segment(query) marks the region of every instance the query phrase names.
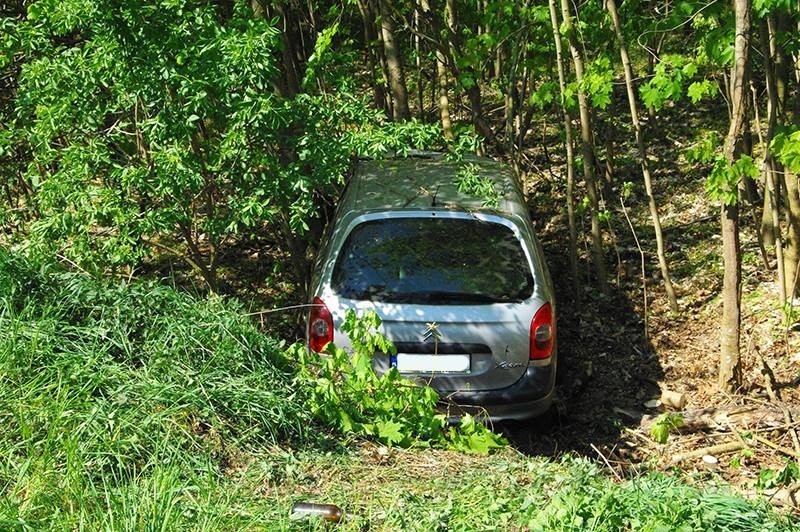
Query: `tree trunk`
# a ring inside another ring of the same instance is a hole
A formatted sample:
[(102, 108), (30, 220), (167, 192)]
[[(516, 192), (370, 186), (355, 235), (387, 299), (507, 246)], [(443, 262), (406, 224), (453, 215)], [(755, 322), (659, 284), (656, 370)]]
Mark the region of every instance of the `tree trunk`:
[[(788, 283), (786, 273), (786, 259), (784, 255), (783, 242), (779, 217), (778, 197), (775, 175), (775, 163), (771, 155), (770, 147), (774, 134), (778, 116), (778, 101), (773, 66), (773, 57), (774, 47), (769, 44), (773, 39), (766, 20), (762, 20), (760, 26), (760, 37), (761, 49), (765, 59), (765, 76), (767, 91), (767, 118), (768, 122), (766, 136), (761, 142), (764, 151), (763, 168), (765, 179), (764, 208), (761, 230), (762, 240), (774, 246), (776, 251), (779, 294), (782, 305), (786, 301), (787, 295), (791, 293), (791, 287)], [(757, 114), (758, 110), (755, 99), (757, 90), (753, 87), (753, 107)], [(798, 235), (794, 234), (795, 246), (798, 239)], [(790, 234), (794, 233), (794, 229), (790, 226)]]
[[(383, 66), (384, 61), (381, 46), (381, 40), (375, 25), (376, 15), (372, 6), (368, 0), (358, 0), (358, 6), (362, 17), (365, 46), (370, 52), (367, 53), (368, 68), (370, 73), (374, 73), (379, 69), (383, 76), (384, 69)], [(383, 109), (387, 114), (390, 114), (389, 104), (385, 92), (385, 85), (375, 82), (373, 75), (371, 82), (375, 107), (379, 109)]]
[(619, 42), (621, 59), (624, 69), (626, 88), (631, 116), (631, 120), (635, 135), (638, 148), (651, 217), (656, 239), (658, 260), (671, 310), (675, 313), (679, 311), (677, 300), (673, 286), (666, 257), (662, 229), (657, 204), (654, 196), (646, 143), (639, 120), (638, 107), (636, 102), (633, 71), (622, 31), (615, 0), (607, 0), (606, 4), (612, 19), (616, 35)]
[(739, 214), (738, 205), (723, 205), (721, 209), (721, 219), (723, 243), (723, 253), (724, 271), (722, 295), (723, 299), (723, 313), (721, 327), (721, 355), (719, 371), (718, 386), (722, 391), (733, 392), (741, 386), (741, 364), (739, 348), (741, 315), (740, 301), (741, 273), (741, 257), (739, 241)]
[[(723, 287), (723, 313), (721, 327), (721, 355), (719, 371), (718, 386), (722, 391), (733, 392), (741, 386), (742, 370), (739, 350), (741, 314), (741, 252), (739, 244), (738, 203), (734, 201), (721, 207), (721, 216), (724, 270)], [(733, 165), (738, 159), (749, 99), (745, 95), (747, 73), (751, 7), (750, 0), (734, 0), (735, 16), (735, 32), (734, 63), (731, 74), (731, 121), (725, 144), (725, 155), (728, 165)]]
[(450, 111), (448, 91), (449, 86), (446, 66), (446, 59), (444, 54), (438, 49), (436, 55), (437, 80), (438, 84), (438, 106), (441, 124), (445, 138), (449, 140), (454, 139)]
[[(494, 133), (483, 117), (482, 100), (479, 82), (481, 77), (469, 66), (460, 67), (461, 49), (460, 39), (457, 28), (458, 24), (455, 0), (446, 0), (444, 11), (444, 24), (430, 8), (429, 3), (421, 0), (419, 4), (431, 25), (432, 32), (436, 37), (432, 38), (437, 44), (437, 63), (440, 52), (443, 57), (449, 53), (450, 59), (447, 63), (442, 62), (450, 67), (454, 76), (462, 85), (469, 102), (470, 113), (476, 132), (485, 139), (489, 141), (494, 141)], [(504, 146), (496, 145), (497, 151), (502, 151)], [(466, 78), (470, 78), (471, 82), (464, 83)], [(446, 41), (442, 36), (447, 33)], [(440, 99), (440, 115), (442, 108)], [(449, 119), (449, 109), (446, 117)]]
[(381, 29), (386, 60), (389, 86), (393, 97), (393, 118), (398, 121), (410, 119), (406, 81), (402, 61), (402, 55), (394, 34), (395, 28), (389, 0), (378, 0), (379, 10), (380, 8)]
[(786, 197), (787, 237), (783, 263), (784, 267), (783, 291), (786, 298), (793, 298), (799, 292), (797, 279), (800, 260), (800, 190), (796, 179), (787, 173), (783, 173), (778, 162), (771, 158), (769, 151), (769, 143), (778, 124), (786, 122), (787, 104), (787, 88), (789, 77), (786, 53), (779, 44), (776, 33), (780, 28), (788, 26), (781, 16), (776, 17), (771, 15), (766, 18), (766, 28), (769, 60), (766, 66), (768, 96), (772, 105), (770, 120), (771, 129), (767, 134), (765, 158), (769, 163), (769, 168), (774, 170), (776, 174), (783, 175), (784, 190)]
[[(795, 79), (798, 84), (800, 84), (800, 53), (795, 52), (793, 55), (794, 71)], [(796, 24), (795, 31), (800, 34), (800, 20), (798, 20)]]
[[(614, 143), (615, 129), (610, 119), (604, 120), (598, 117), (597, 113), (592, 110), (592, 122), (600, 133), (603, 142), (604, 154), (602, 166), (598, 160), (597, 172), (600, 177), (600, 186), (603, 198), (613, 198), (614, 172)], [(593, 141), (594, 146), (597, 147), (597, 143)], [(598, 155), (595, 159), (599, 159)]]
[(414, 14), (414, 23), (416, 30), (414, 34), (416, 73), (417, 79), (416, 79), (418, 110), (418, 117), (420, 121), (425, 121), (424, 91), (424, 86), (423, 79), (424, 79), (422, 63), (422, 51), (420, 35), (421, 23), (419, 12), (415, 9)]
[(762, 217), (760, 225), (760, 238), (766, 248), (771, 248), (776, 246), (776, 236), (780, 231), (780, 227), (778, 223), (777, 202), (773, 201), (773, 196), (777, 197), (775, 188), (769, 184), (770, 179), (774, 180), (773, 169), (766, 164), (763, 169), (764, 176), (765, 190), (762, 203)]
[(505, 96), (505, 140), (506, 150), (511, 156), (515, 168), (519, 173), (520, 169), (522, 140), (526, 134), (522, 130), (522, 120), (521, 115), (527, 96), (527, 90), (529, 73), (526, 64), (527, 34), (521, 34), (517, 40), (516, 45), (507, 62), (507, 74)]
[[(469, 77), (471, 81), (464, 84), (466, 95), (468, 99), (472, 121), (477, 133), (488, 141), (494, 141), (494, 132), (485, 120), (483, 116), (482, 99), (480, 87), (480, 75), (470, 67), (459, 67), (458, 59), (461, 55), (461, 43), (458, 31), (458, 19), (455, 0), (446, 0), (445, 9), (446, 22), (449, 34), (449, 46), (453, 60), (451, 65), (457, 78), (463, 82), (463, 78)], [(502, 148), (498, 144), (497, 148)]]
[(575, 214), (574, 193), (574, 164), (572, 118), (564, 101), (564, 95), (566, 91), (566, 80), (561, 36), (559, 32), (559, 25), (556, 0), (549, 0), (550, 15), (556, 52), (556, 60), (561, 98), (561, 106), (565, 136), (567, 187), (566, 196), (569, 230), (569, 251), (570, 269), (573, 287), (573, 292), (576, 302), (580, 297), (580, 278), (578, 274), (577, 235), (577, 226)]
[(575, 70), (577, 85), (577, 91), (580, 115), (583, 158), (583, 172), (590, 204), (592, 251), (593, 261), (599, 289), (604, 293), (607, 289), (607, 284), (602, 235), (598, 213), (599, 209), (599, 201), (595, 168), (595, 162), (589, 104), (582, 84), (584, 69), (580, 46), (572, 22), (569, 9), (569, 0), (561, 0), (563, 23), (568, 40)]
[(787, 243), (784, 255), (786, 298), (793, 297), (798, 293), (797, 281), (798, 269), (798, 263), (800, 263), (800, 190), (796, 179), (790, 173), (785, 173), (783, 183), (788, 202), (786, 214), (788, 220)]
[[(450, 114), (449, 95), (449, 85), (447, 71), (446, 56), (443, 50), (444, 46), (438, 45), (436, 51), (436, 77), (438, 88), (437, 97), (439, 114), (444, 136), (446, 139), (451, 140), (454, 138)], [(434, 15), (431, 10), (429, 0), (420, 0), (419, 5), (426, 17), (431, 20)], [(434, 27), (434, 33), (436, 33), (436, 28)]]
[(291, 8), (288, 9), (283, 6), (282, 2), (275, 2), (276, 10), (280, 15), (282, 20), (280, 25), (282, 46), (281, 45), (283, 82), (279, 87), (283, 95), (288, 98), (295, 97), (300, 91), (300, 85), (302, 77), (301, 68), (297, 59), (297, 55), (296, 44), (298, 39), (296, 31), (297, 25), (296, 15)]
[(781, 33), (792, 32), (791, 21), (782, 12), (778, 11), (775, 15), (771, 15), (767, 17), (767, 21), (769, 29), (772, 63), (775, 82), (776, 95), (781, 112), (786, 109), (787, 99), (789, 93), (790, 61), (786, 52), (775, 37)]

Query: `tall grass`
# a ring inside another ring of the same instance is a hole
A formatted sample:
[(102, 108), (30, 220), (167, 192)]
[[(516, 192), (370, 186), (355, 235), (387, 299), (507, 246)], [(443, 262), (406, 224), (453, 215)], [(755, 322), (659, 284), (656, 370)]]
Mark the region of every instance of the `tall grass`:
[(495, 456), (480, 458), (429, 450), (406, 451), (383, 462), (350, 453), (323, 452), (304, 403), (307, 395), (295, 386), (280, 343), (261, 334), (235, 304), (213, 297), (201, 300), (154, 283), (114, 284), (21, 260), (0, 250), (0, 530), (157, 530), (324, 529), (324, 523), (289, 521), (291, 503), (307, 498), (339, 504), (347, 514), (341, 530), (621, 530), (797, 530), (797, 522), (773, 513), (766, 503), (746, 501), (723, 490), (694, 488), (671, 476), (653, 474), (616, 484), (587, 459), (566, 458), (559, 462), (524, 457), (507, 450)]
[(124, 528), (137, 528), (148, 523), (166, 523), (192, 515), (176, 508), (176, 500), (189, 498), (204, 474), (214, 475), (232, 467), (251, 449), (303, 439), (310, 421), (300, 397), (295, 393), (282, 354), (282, 344), (261, 334), (235, 305), (214, 297), (202, 301), (153, 283), (110, 284), (81, 275), (33, 265), (0, 251), (0, 499), (0, 525), (48, 526), (54, 518), (69, 527), (101, 522), (122, 524)]

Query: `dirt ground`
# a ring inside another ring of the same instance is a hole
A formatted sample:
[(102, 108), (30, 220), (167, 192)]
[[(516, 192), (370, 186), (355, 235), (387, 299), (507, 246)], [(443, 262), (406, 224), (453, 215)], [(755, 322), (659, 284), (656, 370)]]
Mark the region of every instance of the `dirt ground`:
[[(530, 191), (532, 213), (549, 260), (558, 295), (559, 378), (555, 414), (548, 420), (501, 427), (522, 452), (555, 456), (573, 452), (595, 459), (621, 476), (642, 468), (668, 470), (679, 466), (688, 477), (723, 478), (748, 493), (761, 488), (777, 504), (797, 508), (800, 501), (800, 480), (789, 460), (800, 459), (800, 444), (795, 433), (800, 429), (800, 331), (796, 309), (780, 309), (773, 272), (766, 271), (757, 245), (749, 206), (744, 206), (742, 236), (744, 256), (742, 333), (743, 387), (734, 395), (719, 394), (716, 384), (719, 361), (719, 323), (722, 311), (720, 292), (722, 280), (721, 242), (717, 207), (703, 195), (703, 180), (672, 182), (660, 192), (671, 197), (670, 205), (661, 212), (667, 248), (681, 311), (675, 315), (669, 309), (659, 273), (644, 193), (626, 199), (633, 225), (645, 251), (647, 296), (646, 313), (639, 252), (620, 207), (615, 209), (605, 231), (608, 261), (615, 261), (609, 294), (598, 293), (588, 272), (588, 250), (582, 249), (583, 286), (579, 300), (573, 296), (568, 260), (568, 230), (556, 180), (539, 175)], [(655, 443), (649, 432), (655, 416), (666, 412), (680, 412), (686, 425), (671, 429), (666, 444)], [(685, 405), (669, 406), (660, 402), (664, 390), (684, 396)], [(764, 365), (774, 374), (769, 379)]]

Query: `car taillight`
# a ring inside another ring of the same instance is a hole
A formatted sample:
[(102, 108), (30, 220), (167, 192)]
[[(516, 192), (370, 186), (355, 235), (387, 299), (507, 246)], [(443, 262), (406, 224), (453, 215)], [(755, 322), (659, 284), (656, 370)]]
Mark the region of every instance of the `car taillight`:
[(313, 305), (310, 313), (308, 329), (309, 345), (310, 349), (318, 353), (323, 352), (326, 345), (333, 341), (333, 322), (331, 313), (319, 297), (315, 297), (313, 301)]
[(555, 324), (553, 320), (553, 313), (550, 303), (546, 303), (537, 311), (532, 321), (530, 331), (530, 359), (535, 360), (548, 359), (552, 354), (555, 337)]

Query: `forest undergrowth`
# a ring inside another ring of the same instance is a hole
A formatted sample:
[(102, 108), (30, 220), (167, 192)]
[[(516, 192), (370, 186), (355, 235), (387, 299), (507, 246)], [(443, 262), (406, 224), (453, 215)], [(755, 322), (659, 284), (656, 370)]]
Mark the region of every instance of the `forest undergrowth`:
[[(758, 246), (759, 205), (743, 204), (742, 221), (743, 276), (743, 387), (733, 394), (720, 393), (716, 384), (719, 355), (719, 318), (721, 314), (722, 257), (718, 207), (708, 202), (703, 178), (708, 167), (669, 157), (672, 139), (686, 137), (684, 130), (709, 126), (664, 112), (652, 137), (658, 198), (668, 198), (661, 212), (668, 255), (681, 308), (677, 314), (670, 310), (658, 270), (645, 194), (640, 185), (624, 185), (628, 179), (634, 180), (637, 169), (630, 145), (620, 144), (614, 156), (618, 197), (604, 197), (609, 212), (605, 234), (613, 289), (604, 295), (593, 287), (587, 265), (580, 299), (573, 296), (566, 245), (568, 238), (557, 139), (552, 137), (549, 149), (531, 150), (530, 203), (559, 293), (559, 345), (561, 366), (556, 415), (547, 427), (513, 426), (508, 429), (511, 438), (523, 452), (556, 456), (575, 452), (597, 461), (615, 474), (647, 470), (677, 471), (691, 479), (726, 479), (748, 494), (765, 493), (775, 504), (797, 510), (797, 495), (800, 485), (797, 464), (800, 453), (792, 414), (796, 414), (800, 338), (797, 334), (797, 308), (779, 306), (773, 261), (767, 269)], [(672, 418), (664, 443), (654, 442), (652, 427)], [(589, 249), (583, 248), (584, 265), (589, 263)], [(678, 398), (680, 404), (665, 404), (665, 398)], [(640, 268), (644, 252), (645, 272)]]

